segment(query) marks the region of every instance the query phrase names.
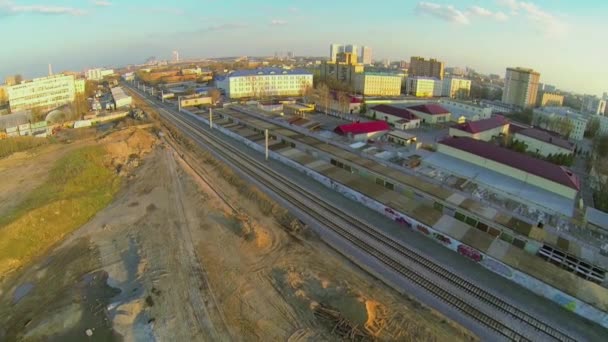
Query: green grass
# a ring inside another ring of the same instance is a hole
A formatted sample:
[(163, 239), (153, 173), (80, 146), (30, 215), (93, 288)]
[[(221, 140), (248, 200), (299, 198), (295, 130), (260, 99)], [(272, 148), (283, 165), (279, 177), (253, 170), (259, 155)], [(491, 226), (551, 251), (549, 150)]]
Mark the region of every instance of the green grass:
[(22, 137), (13, 137), (5, 139), (0, 140), (0, 158), (6, 157), (16, 152), (19, 152), (31, 149), (39, 146), (46, 145), (53, 142), (53, 138), (40, 138), (34, 137), (24, 136)]
[(0, 219), (0, 277), (13, 270), (27, 263), (33, 258), (42, 254), (66, 235), (87, 222), (100, 210), (109, 204), (120, 187), (120, 179), (115, 173), (104, 166), (103, 161), (106, 152), (101, 146), (82, 148), (71, 152), (56, 162), (47, 180), (42, 185), (31, 192), (25, 200), (9, 213)]

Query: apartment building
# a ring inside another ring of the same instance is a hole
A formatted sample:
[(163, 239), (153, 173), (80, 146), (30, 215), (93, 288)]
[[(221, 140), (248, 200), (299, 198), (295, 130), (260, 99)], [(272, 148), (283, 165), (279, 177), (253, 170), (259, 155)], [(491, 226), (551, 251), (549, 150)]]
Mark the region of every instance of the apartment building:
[(366, 65), (371, 65), (372, 63), (372, 48), (367, 46), (363, 46), (361, 49), (361, 56), (360, 63)]
[(564, 96), (559, 94), (549, 92), (539, 91), (537, 98), (537, 106), (541, 107), (554, 106), (563, 106)]
[(540, 75), (541, 74), (531, 69), (521, 68), (506, 68), (505, 85), (503, 93), (502, 102), (522, 108), (531, 108), (535, 106), (537, 102), (537, 97)]
[(439, 79), (428, 77), (416, 76), (414, 77), (408, 77), (406, 81), (406, 94), (418, 97), (428, 97), (441, 96), (443, 87), (443, 82)]
[(74, 76), (70, 75), (57, 74), (52, 76), (37, 78), (31, 81), (13, 85), (8, 87), (8, 99), (10, 104), (10, 108), (12, 112), (20, 111), (33, 108), (51, 108), (70, 103), (74, 101), (76, 92)]
[(409, 68), (409, 75), (414, 77), (419, 76), (436, 78), (443, 81), (444, 75), (444, 63), (435, 59), (431, 59), (427, 60), (421, 57), (411, 57)]
[(401, 77), (398, 75), (386, 73), (365, 72), (354, 75), (354, 88), (357, 93), (367, 96), (397, 96), (401, 95)]

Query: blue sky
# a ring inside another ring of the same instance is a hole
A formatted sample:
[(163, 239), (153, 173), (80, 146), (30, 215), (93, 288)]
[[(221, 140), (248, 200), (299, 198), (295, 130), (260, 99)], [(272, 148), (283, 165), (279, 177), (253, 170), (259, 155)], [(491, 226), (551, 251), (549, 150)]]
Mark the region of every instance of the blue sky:
[(526, 1), (510, 0), (420, 1), (396, 0), (368, 1), (318, 0), (296, 1), (182, 0), (168, 1), (122, 0), (0, 0), (0, 28), (3, 46), (0, 59), (0, 77), (15, 73), (30, 77), (45, 74), (49, 61), (56, 70), (82, 70), (88, 67), (142, 63), (147, 57), (170, 58), (172, 50), (179, 50), (182, 58), (246, 55), (270, 55), (277, 51), (293, 51), (298, 55), (327, 56), (330, 42), (344, 42), (372, 46), (375, 58), (406, 59), (413, 55), (441, 58), (449, 66), (470, 66), (482, 72), (503, 74), (507, 66), (531, 67), (541, 72), (541, 82), (554, 84), (564, 89), (596, 94), (608, 91), (608, 67), (605, 62), (608, 52), (608, 2), (601, 0), (536, 0)]

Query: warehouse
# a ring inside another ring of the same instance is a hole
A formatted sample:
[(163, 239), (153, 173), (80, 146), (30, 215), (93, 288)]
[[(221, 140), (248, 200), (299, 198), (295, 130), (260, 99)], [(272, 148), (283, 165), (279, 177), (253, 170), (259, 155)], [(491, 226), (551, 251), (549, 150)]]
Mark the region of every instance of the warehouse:
[(439, 105), (435, 104), (424, 104), (406, 108), (418, 117), (421, 118), (423, 123), (432, 124), (449, 122), (451, 117), (451, 113), (446, 109)]
[(116, 87), (111, 89), (112, 96), (114, 100), (115, 106), (115, 108), (120, 108), (129, 106), (132, 104), (132, 100), (131, 96), (127, 95), (121, 87)]
[(420, 125), (421, 120), (415, 115), (407, 109), (388, 105), (379, 105), (372, 108), (370, 112), (372, 116), (378, 119), (383, 120), (392, 125), (396, 128), (403, 130), (418, 128)]
[(356, 122), (351, 124), (347, 124), (336, 127), (334, 132), (340, 135), (348, 136), (355, 141), (365, 141), (369, 139), (377, 138), (383, 135), (388, 132), (391, 128), (386, 122), (382, 121), (373, 121), (371, 122)]
[(501, 116), (497, 116), (487, 119), (467, 122), (450, 127), (449, 131), (449, 135), (453, 137), (467, 137), (478, 140), (489, 141), (494, 137), (508, 134), (509, 128), (509, 121)]
[(526, 144), (526, 150), (543, 156), (556, 155), (571, 155), (574, 150), (574, 144), (571, 142), (560, 137), (556, 134), (533, 128), (528, 128), (516, 132), (512, 138), (516, 141), (520, 141)]
[(437, 152), (444, 154), (513, 178), (570, 199), (575, 199), (580, 188), (579, 178), (567, 168), (523, 154), (485, 142), (466, 137), (450, 137), (438, 143)]

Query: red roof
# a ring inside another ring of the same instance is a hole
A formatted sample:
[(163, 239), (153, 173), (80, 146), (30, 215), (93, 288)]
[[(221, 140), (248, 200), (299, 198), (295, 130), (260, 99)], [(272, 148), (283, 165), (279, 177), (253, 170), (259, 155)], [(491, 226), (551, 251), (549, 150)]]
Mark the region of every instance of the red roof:
[(384, 121), (373, 121), (369, 122), (358, 122), (350, 124), (347, 124), (336, 127), (335, 132), (342, 135), (353, 134), (353, 135), (369, 133), (384, 131), (390, 130), (390, 126)]
[(496, 116), (491, 118), (475, 121), (470, 121), (460, 124), (456, 125), (454, 128), (459, 130), (468, 132), (469, 133), (474, 134), (489, 130), (509, 124), (508, 120), (501, 116)]
[(373, 106), (372, 110), (392, 115), (408, 120), (415, 120), (419, 119), (417, 116), (407, 109), (403, 108), (396, 107), (388, 105), (378, 105), (374, 107)]
[(564, 167), (520, 153), (483, 141), (477, 140), (467, 137), (451, 137), (439, 142), (441, 144), (467, 152), (498, 163), (509, 166), (571, 188), (573, 189), (580, 190), (580, 182), (577, 176), (568, 169)]
[(425, 105), (420, 105), (409, 107), (408, 108), (408, 109), (418, 111), (431, 115), (450, 114), (449, 110), (446, 109), (439, 105), (435, 104), (423, 104)]
[(573, 150), (574, 144), (567, 140), (562, 138), (555, 133), (550, 132), (534, 128), (528, 128), (518, 131), (517, 133), (534, 139), (566, 149)]

